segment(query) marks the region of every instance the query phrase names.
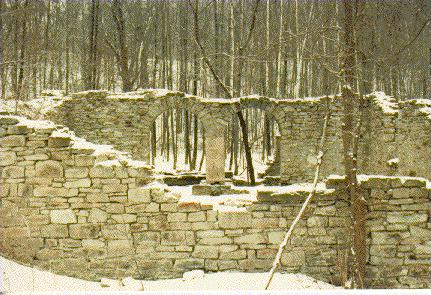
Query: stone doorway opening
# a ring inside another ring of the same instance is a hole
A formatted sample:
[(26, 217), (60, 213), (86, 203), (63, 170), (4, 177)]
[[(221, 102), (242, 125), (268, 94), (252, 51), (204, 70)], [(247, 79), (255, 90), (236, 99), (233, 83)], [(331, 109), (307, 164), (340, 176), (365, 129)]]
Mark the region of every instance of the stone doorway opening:
[(150, 162), (157, 170), (166, 174), (174, 174), (188, 172), (192, 172), (198, 174), (205, 171), (205, 131), (202, 123), (195, 114), (187, 109), (179, 109), (175, 108), (164, 111), (151, 123), (150, 142)]
[[(269, 112), (256, 107), (247, 106), (242, 108), (243, 115), (247, 124), (248, 136), (249, 144), (251, 148), (252, 157), (255, 174), (259, 182), (274, 182), (273, 178), (277, 181), (280, 177), (280, 158), (279, 154), (280, 128), (278, 123), (274, 116)], [(228, 127), (226, 134), (226, 170), (232, 177), (234, 183), (239, 185), (248, 183), (246, 168), (247, 169), (244, 150), (242, 142), (242, 134), (239, 128), (239, 123), (235, 114), (230, 121)]]

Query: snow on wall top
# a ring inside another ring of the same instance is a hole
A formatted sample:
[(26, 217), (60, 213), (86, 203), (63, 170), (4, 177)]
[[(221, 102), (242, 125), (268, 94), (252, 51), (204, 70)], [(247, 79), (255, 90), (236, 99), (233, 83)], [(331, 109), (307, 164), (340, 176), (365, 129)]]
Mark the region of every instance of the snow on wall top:
[(374, 92), (368, 96), (376, 105), (380, 107), (383, 112), (384, 113), (390, 115), (394, 115), (398, 114), (399, 110), (398, 104), (394, 98), (385, 94), (385, 93), (380, 91), (378, 92)]
[(413, 105), (417, 107), (419, 107), (419, 111), (424, 114), (431, 120), (431, 99), (412, 99), (404, 102), (401, 104), (406, 104)]

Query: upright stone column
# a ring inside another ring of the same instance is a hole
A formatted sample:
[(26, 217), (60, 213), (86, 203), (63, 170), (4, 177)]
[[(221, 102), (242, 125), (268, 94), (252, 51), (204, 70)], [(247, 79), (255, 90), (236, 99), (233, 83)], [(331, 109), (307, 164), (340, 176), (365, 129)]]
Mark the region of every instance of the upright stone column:
[(143, 133), (139, 135), (139, 143), (135, 146), (133, 147), (133, 151), (132, 158), (143, 161), (147, 162), (147, 164), (150, 164), (150, 135), (146, 133)]
[(225, 179), (225, 162), (226, 158), (224, 133), (225, 125), (214, 123), (209, 124), (205, 124), (205, 143), (206, 165), (206, 181), (210, 184), (219, 183), (223, 183)]

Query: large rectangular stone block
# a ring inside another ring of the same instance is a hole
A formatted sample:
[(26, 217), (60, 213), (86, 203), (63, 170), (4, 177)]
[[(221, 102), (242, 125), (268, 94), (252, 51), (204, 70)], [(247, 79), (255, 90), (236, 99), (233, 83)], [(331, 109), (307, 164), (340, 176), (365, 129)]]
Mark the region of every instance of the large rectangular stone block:
[(220, 228), (229, 229), (246, 228), (250, 228), (252, 225), (252, 216), (251, 212), (246, 211), (245, 208), (238, 208), (237, 210), (231, 211), (219, 211), (218, 215), (219, 225)]
[(67, 209), (63, 210), (53, 210), (50, 212), (51, 220), (52, 223), (63, 224), (72, 224), (77, 222), (77, 218), (75, 214), (73, 213), (72, 209)]
[(47, 161), (38, 161), (35, 166), (35, 169), (36, 177), (57, 178), (62, 178), (63, 176), (63, 166), (61, 162), (57, 161), (49, 160), (45, 160)]
[(59, 238), (68, 237), (69, 234), (67, 225), (57, 224), (51, 224), (47, 225), (44, 225), (40, 227), (41, 231), (41, 235), (42, 237), (51, 238)]
[(136, 188), (133, 188), (128, 190), (128, 200), (132, 203), (147, 203), (151, 202), (151, 197), (150, 192), (151, 192), (150, 188), (145, 188), (140, 187)]
[(14, 147), (25, 146), (26, 140), (25, 136), (23, 135), (11, 135), (0, 138), (0, 147)]
[(192, 256), (197, 258), (216, 259), (218, 258), (219, 250), (217, 246), (210, 246), (196, 245), (193, 253)]
[(80, 239), (93, 239), (98, 237), (100, 232), (100, 230), (99, 226), (90, 224), (73, 224), (69, 226), (70, 236), (71, 238)]
[(268, 237), (267, 239), (266, 233), (255, 233), (253, 234), (248, 234), (242, 235), (238, 237), (235, 237), (234, 240), (236, 244), (260, 244), (267, 243), (268, 241)]

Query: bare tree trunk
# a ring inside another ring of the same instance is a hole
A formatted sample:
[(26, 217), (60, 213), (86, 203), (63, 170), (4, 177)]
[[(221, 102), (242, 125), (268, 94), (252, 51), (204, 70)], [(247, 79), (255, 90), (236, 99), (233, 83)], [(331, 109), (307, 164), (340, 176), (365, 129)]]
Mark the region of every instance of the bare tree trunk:
[(3, 36), (3, 11), (4, 13), (3, 4), (4, 0), (0, 0), (0, 99), (4, 99), (5, 87), (5, 77), (3, 63), (4, 65), (3, 50), (4, 52), (3, 45), (3, 41), (4, 43)]
[(46, 24), (44, 36), (44, 50), (43, 71), (43, 75), (42, 88), (46, 90), (47, 85), (46, 84), (46, 75), (48, 63), (48, 57), (49, 37), (51, 18), (51, 0), (48, 0), (47, 6), (46, 19)]
[(354, 19), (354, 10), (352, 1), (348, 0), (343, 0), (344, 14), (344, 43), (345, 49), (343, 67), (344, 77), (347, 87), (343, 87), (342, 97), (343, 95), (343, 118), (342, 137), (344, 153), (344, 161), (346, 177), (346, 183), (352, 204), (353, 228), (353, 249), (354, 267), (353, 272), (355, 285), (359, 288), (363, 288), (364, 284), (366, 257), (365, 217), (365, 200), (359, 195), (359, 191), (357, 177), (357, 160), (355, 156), (355, 146), (357, 143), (359, 135), (359, 128), (355, 128), (355, 124), (358, 120), (354, 117), (359, 105), (355, 102), (355, 96), (351, 90), (355, 85), (354, 66), (355, 68)]
[(322, 163), (322, 159), (324, 154), (324, 146), (326, 139), (326, 133), (327, 127), (329, 120), (330, 115), (329, 112), (326, 114), (318, 149), (318, 154), (316, 155), (317, 161), (315, 170), (314, 179), (311, 191), (306, 199), (303, 204), (299, 212), (292, 223), (289, 229), (286, 233), (283, 240), (279, 246), (276, 256), (274, 260), (273, 265), (269, 273), (269, 277), (267, 282), (265, 286), (266, 291), (270, 285), (276, 270), (280, 262), (282, 254), (297, 224), (302, 217), (308, 206), (311, 202), (316, 192), (317, 185), (320, 173), (320, 168)]
[(281, 93), (280, 84), (281, 86), (281, 76), (282, 70), (281, 72), (282, 58), (282, 54), (284, 45), (283, 44), (283, 29), (284, 11), (283, 4), (284, 0), (278, 0), (280, 1), (279, 8), (279, 14), (280, 12), (279, 21), (279, 25), (278, 46), (277, 65), (276, 72), (277, 70), (276, 83), (276, 97), (280, 97)]
[(428, 25), (429, 29), (429, 41), (428, 39), (429, 45), (429, 71), (428, 88), (428, 98), (431, 99), (431, 66), (431, 24)]
[[(220, 86), (225, 93), (227, 98), (234, 98), (230, 92), (217, 74), (214, 68), (207, 55), (205, 50), (200, 41), (199, 36), (199, 29), (198, 0), (196, 0), (195, 7), (189, 2), (192, 8), (194, 16), (194, 32), (195, 40), (201, 52), (203, 60), (209, 69), (211, 73), (216, 81)], [(241, 110), (238, 110), (236, 113), (238, 117), (241, 129), (244, 149), (246, 158), (247, 164), (248, 175), (250, 180), (250, 184), (253, 185), (255, 184), (255, 180), (254, 169), (252, 159), (251, 152), (248, 140), (248, 132), (246, 123)], [(256, 20), (256, 16), (260, 1), (261, 0), (256, 0), (255, 5), (253, 11), (252, 21), (247, 35), (245, 43), (239, 48), (239, 56), (241, 57), (244, 53), (251, 39), (252, 32), (253, 32)], [(240, 62), (239, 72), (236, 76), (240, 78), (241, 69), (243, 62)]]
[(193, 119), (193, 150), (192, 159), (190, 167), (191, 170), (194, 170), (196, 167), (197, 160), (198, 144), (198, 121), (196, 115), (192, 115)]
[(23, 93), (24, 85), (23, 86), (24, 78), (24, 67), (26, 55), (27, 39), (27, 21), (26, 12), (28, 5), (28, 0), (25, 0), (23, 8), (24, 8), (24, 15), (21, 26), (22, 31), (21, 38), (20, 56), (19, 69), (17, 91), (17, 97), (18, 99), (22, 99), (25, 97), (22, 97)]
[(266, 52), (265, 57), (266, 55), (265, 68), (265, 81), (263, 93), (265, 95), (269, 95), (269, 67), (269, 62), (270, 56), (269, 58), (270, 34), (269, 28), (270, 24), (270, 1), (267, 0), (266, 7), (266, 20), (265, 35), (266, 43), (265, 41)]
[(117, 61), (117, 65), (119, 70), (119, 74), (122, 80), (122, 88), (123, 92), (128, 92), (132, 90), (134, 82), (132, 76), (131, 69), (129, 63), (130, 62), (126, 39), (125, 23), (122, 6), (123, 1), (117, 0), (113, 0), (111, 7), (112, 13), (113, 18), (116, 26), (118, 48), (115, 48), (112, 44), (108, 43), (115, 55)]
[(155, 162), (155, 161), (157, 154), (157, 146), (156, 129), (156, 122), (154, 121), (151, 126), (151, 162), (154, 166)]
[(99, 0), (92, 0), (91, 7), (90, 18), (91, 16), (89, 43), (89, 51), (88, 64), (89, 68), (87, 80), (87, 89), (97, 89), (96, 79), (97, 81), (98, 63), (98, 40), (99, 8)]

